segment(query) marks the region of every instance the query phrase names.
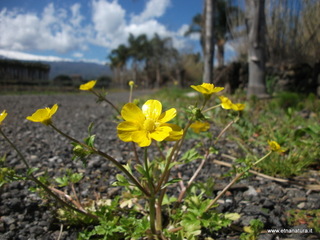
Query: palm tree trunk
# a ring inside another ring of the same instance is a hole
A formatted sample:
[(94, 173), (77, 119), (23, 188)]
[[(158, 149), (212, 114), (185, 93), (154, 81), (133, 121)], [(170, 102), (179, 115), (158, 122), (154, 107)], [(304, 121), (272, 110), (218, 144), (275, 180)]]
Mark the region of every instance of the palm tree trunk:
[(216, 0), (205, 0), (205, 44), (204, 61), (204, 65), (203, 82), (210, 83), (214, 82), (213, 81), (213, 74), (214, 54), (214, 25), (213, 21), (214, 21), (213, 15), (214, 11), (214, 1)]
[(224, 40), (219, 40), (217, 43), (217, 53), (218, 67), (223, 67), (224, 65)]
[(249, 73), (249, 80), (248, 84), (247, 97), (251, 97), (252, 95), (256, 95), (257, 97), (262, 98), (267, 96), (265, 78), (265, 64), (266, 60), (265, 53), (265, 34), (266, 30), (265, 17), (264, 9), (265, 11), (265, 0), (246, 0), (247, 17), (246, 21), (248, 30), (248, 38), (249, 42), (248, 51)]

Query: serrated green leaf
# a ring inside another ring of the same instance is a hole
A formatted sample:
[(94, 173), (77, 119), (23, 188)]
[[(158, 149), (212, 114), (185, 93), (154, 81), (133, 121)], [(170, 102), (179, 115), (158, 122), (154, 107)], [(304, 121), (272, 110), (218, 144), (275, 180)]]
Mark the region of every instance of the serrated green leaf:
[(70, 180), (72, 183), (76, 183), (82, 180), (83, 176), (83, 174), (81, 173), (73, 173), (75, 174), (71, 174), (70, 179)]
[(66, 176), (62, 176), (64, 177), (58, 177), (54, 179), (59, 185), (61, 187), (67, 186), (69, 183), (69, 178)]
[(183, 161), (184, 163), (188, 163), (194, 160), (196, 160), (200, 158), (203, 158), (203, 156), (202, 156), (198, 153), (196, 149), (193, 148), (184, 153), (182, 157), (181, 156), (180, 161)]

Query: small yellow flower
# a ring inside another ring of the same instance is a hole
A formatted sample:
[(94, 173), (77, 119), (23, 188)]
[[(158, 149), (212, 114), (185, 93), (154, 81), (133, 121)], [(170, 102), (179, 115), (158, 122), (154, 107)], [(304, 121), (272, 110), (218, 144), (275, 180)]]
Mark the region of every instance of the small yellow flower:
[(90, 91), (95, 85), (97, 81), (98, 80), (94, 80), (90, 81), (85, 84), (80, 85), (79, 89), (85, 91)]
[(130, 87), (133, 87), (134, 85), (134, 81), (129, 81), (129, 83), (128, 83)]
[(240, 111), (244, 110), (245, 106), (245, 104), (238, 103), (236, 104), (232, 104), (231, 108), (236, 111)]
[(228, 110), (229, 109), (231, 109), (233, 105), (232, 101), (228, 98), (224, 96), (220, 96), (219, 98), (221, 101), (221, 107)]
[(268, 141), (269, 146), (271, 151), (275, 151), (280, 153), (285, 152), (285, 150), (281, 148), (281, 146), (275, 141)]
[(210, 126), (211, 125), (207, 122), (195, 121), (197, 122), (192, 123), (190, 126), (191, 129), (196, 133), (204, 132), (209, 130)]
[(7, 114), (6, 110), (4, 110), (0, 115), (0, 126), (2, 122), (2, 121), (6, 118)]
[(182, 138), (183, 131), (178, 125), (166, 123), (176, 116), (176, 109), (172, 108), (162, 113), (162, 105), (159, 101), (155, 100), (149, 100), (142, 106), (142, 110), (136, 105), (132, 103), (128, 103), (124, 105), (121, 111), (121, 116), (125, 121), (120, 123), (117, 127), (118, 136), (122, 141), (127, 142), (133, 141), (137, 143), (141, 147), (145, 147), (151, 145), (152, 139), (158, 141), (176, 141)]
[(200, 85), (191, 85), (192, 88), (206, 96), (210, 96), (215, 93), (222, 91), (225, 88), (221, 87), (215, 87), (214, 84), (207, 83), (203, 83)]
[(58, 105), (56, 104), (50, 109), (51, 108), (38, 109), (34, 114), (33, 112), (32, 116), (29, 116), (25, 119), (35, 122), (39, 122), (44, 124), (47, 125), (51, 124), (51, 118), (56, 112), (58, 108)]
[(236, 111), (240, 111), (244, 110), (245, 106), (245, 104), (243, 104), (239, 103), (235, 104), (228, 98), (224, 96), (220, 96), (219, 98), (221, 101), (221, 107), (228, 110), (228, 109), (232, 109)]

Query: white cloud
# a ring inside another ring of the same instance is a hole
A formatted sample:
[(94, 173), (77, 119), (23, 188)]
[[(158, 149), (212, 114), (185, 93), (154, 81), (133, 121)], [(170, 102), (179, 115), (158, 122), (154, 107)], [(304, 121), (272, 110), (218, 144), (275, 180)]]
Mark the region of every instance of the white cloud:
[[(39, 13), (18, 11), (4, 9), (0, 11), (0, 32), (5, 34), (0, 34), (0, 48), (9, 50), (18, 51), (50, 50), (62, 53), (69, 53), (75, 57), (80, 58), (82, 53), (85, 57), (84, 51), (88, 49), (90, 44), (106, 48), (106, 51), (117, 47), (121, 44), (126, 44), (130, 33), (136, 36), (140, 34), (146, 34), (150, 39), (156, 32), (161, 37), (172, 37), (174, 46), (182, 49), (187, 43), (181, 31), (187, 27), (183, 25), (178, 32), (169, 31), (167, 27), (158, 21), (158, 18), (164, 15), (171, 4), (171, 0), (148, 0), (143, 11), (139, 14), (131, 15), (120, 5), (118, 0), (91, 0), (91, 15), (84, 17), (81, 13), (82, 4), (76, 3), (71, 5), (69, 9), (57, 8), (54, 3), (50, 3)], [(90, 22), (84, 22), (85, 19)]]
[(80, 52), (77, 52), (73, 53), (73, 56), (77, 58), (81, 58), (85, 55), (84, 54)]
[(31, 54), (19, 52), (20, 51), (13, 51), (0, 49), (0, 56), (2, 56), (11, 59), (15, 59), (29, 61), (72, 61), (72, 59), (62, 58), (54, 56), (44, 56)]
[(77, 3), (73, 5), (72, 5), (70, 9), (72, 14), (71, 20), (69, 21), (73, 24), (72, 25), (76, 27), (81, 25), (82, 20), (84, 19), (80, 12), (81, 4)]
[(167, 30), (164, 25), (161, 24), (155, 20), (149, 20), (142, 23), (140, 24), (132, 23), (127, 26), (126, 25), (125, 31), (128, 36), (131, 32), (134, 35), (146, 34), (149, 37), (154, 37), (152, 36), (156, 33), (163, 37), (171, 35), (170, 34)]
[(96, 32), (96, 42), (102, 45), (107, 46), (112, 45), (113, 41), (117, 38), (122, 37), (123, 31), (126, 24), (125, 19), (125, 10), (119, 5), (117, 1), (109, 2), (105, 0), (97, 0), (99, 1), (94, 0), (92, 3), (93, 8), (92, 9), (92, 20), (94, 25), (94, 29)]
[(149, 3), (148, 1), (144, 10), (140, 15), (132, 17), (132, 22), (137, 23), (141, 23), (145, 21), (150, 19), (159, 17), (163, 16), (167, 9), (170, 5), (171, 4), (170, 0), (150, 0)]
[(79, 26), (75, 27), (76, 24), (81, 22), (82, 17), (77, 6), (73, 5), (71, 8), (72, 16), (69, 16), (67, 11), (63, 9), (56, 9), (53, 3), (49, 3), (40, 16), (34, 13), (29, 13), (14, 11), (9, 11), (5, 9), (0, 12), (0, 32), (6, 34), (1, 34), (0, 39), (0, 47), (12, 50), (52, 50), (63, 53), (79, 48), (83, 45), (84, 40), (83, 36), (87, 29)]

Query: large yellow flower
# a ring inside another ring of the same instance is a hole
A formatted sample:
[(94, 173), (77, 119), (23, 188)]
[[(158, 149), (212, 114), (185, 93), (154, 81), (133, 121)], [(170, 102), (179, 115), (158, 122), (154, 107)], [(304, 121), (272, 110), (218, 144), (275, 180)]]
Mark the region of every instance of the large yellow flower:
[(121, 116), (125, 121), (120, 123), (117, 127), (118, 135), (121, 140), (125, 142), (129, 142), (132, 141), (137, 143), (141, 147), (145, 147), (150, 145), (153, 139), (157, 141), (175, 141), (181, 139), (183, 131), (178, 125), (166, 123), (176, 116), (176, 109), (172, 108), (162, 113), (162, 105), (159, 101), (155, 100), (149, 100), (142, 106), (142, 110), (136, 105), (132, 103), (125, 104), (121, 111)]
[(0, 126), (2, 122), (5, 118), (6, 118), (7, 114), (5, 109), (0, 115)]
[(209, 130), (210, 126), (211, 125), (207, 122), (195, 121), (197, 122), (192, 123), (190, 126), (191, 129), (196, 133), (204, 132)]
[(79, 89), (81, 90), (88, 91), (92, 89), (93, 89), (93, 88), (95, 85), (97, 81), (98, 80), (93, 80), (91, 81), (90, 81), (85, 84), (80, 85)]
[(34, 114), (33, 112), (32, 116), (28, 116), (26, 119), (34, 122), (38, 122), (42, 123), (46, 125), (49, 125), (51, 122), (51, 117), (54, 115), (58, 108), (58, 105), (56, 104), (50, 109), (51, 108), (38, 109)]
[(191, 85), (192, 88), (201, 93), (205, 95), (206, 96), (210, 96), (215, 93), (222, 91), (225, 88), (221, 87), (215, 87), (214, 84), (207, 83), (203, 83), (200, 85)]

